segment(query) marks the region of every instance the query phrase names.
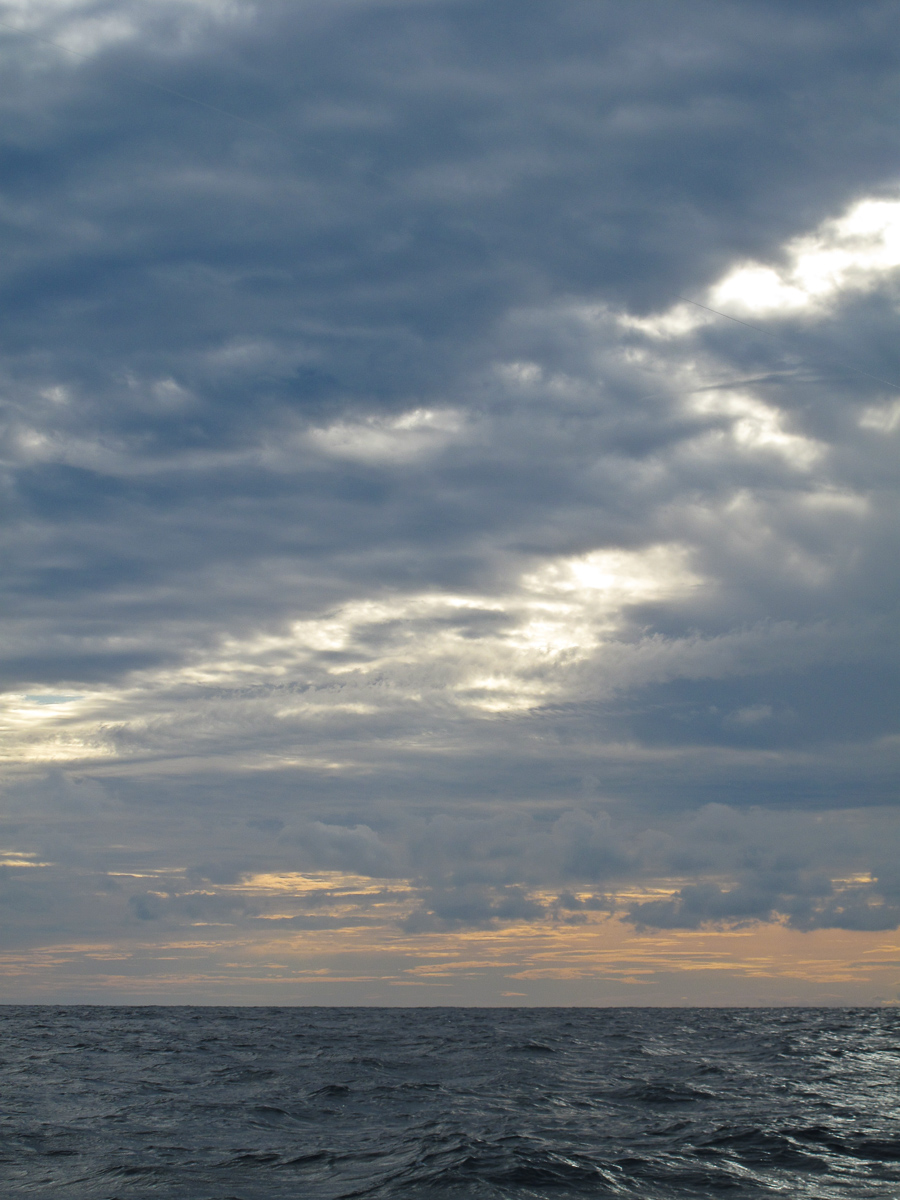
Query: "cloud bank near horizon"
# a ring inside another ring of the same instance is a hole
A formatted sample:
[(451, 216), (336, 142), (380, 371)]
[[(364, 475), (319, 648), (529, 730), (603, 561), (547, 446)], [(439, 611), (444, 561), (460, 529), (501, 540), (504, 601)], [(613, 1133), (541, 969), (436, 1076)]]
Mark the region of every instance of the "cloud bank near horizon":
[[(535, 935), (573, 939), (768, 929), (869, 935), (897, 929), (898, 521), (900, 230), (897, 17), (892, 5), (637, 4), (366, 0), (265, 5), (9, 3), (2, 16), (4, 140), (0, 279), (6, 315), (0, 364), (6, 599), (2, 621), (3, 824), (0, 881), (16, 992), (19, 955), (55, 945), (102, 944), (113, 957), (205, 933), (250, 963), (255, 939), (329, 936), (335, 952), (362, 936), (387, 964), (400, 941)], [(228, 998), (230, 986), (209, 978), (190, 995)], [(681, 998), (677, 971), (658, 996)], [(246, 994), (272, 995), (262, 976)]]

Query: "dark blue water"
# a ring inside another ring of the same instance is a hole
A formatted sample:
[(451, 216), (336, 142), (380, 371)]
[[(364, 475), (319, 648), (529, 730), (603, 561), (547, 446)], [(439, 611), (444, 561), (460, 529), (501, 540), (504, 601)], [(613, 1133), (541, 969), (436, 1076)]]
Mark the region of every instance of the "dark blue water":
[(214, 1200), (465, 1197), (638, 1197), (647, 1200), (693, 1197), (900, 1197), (900, 1014), (892, 1010), (403, 1009), (90, 1007), (1, 1007), (2, 1117), (0, 1196)]

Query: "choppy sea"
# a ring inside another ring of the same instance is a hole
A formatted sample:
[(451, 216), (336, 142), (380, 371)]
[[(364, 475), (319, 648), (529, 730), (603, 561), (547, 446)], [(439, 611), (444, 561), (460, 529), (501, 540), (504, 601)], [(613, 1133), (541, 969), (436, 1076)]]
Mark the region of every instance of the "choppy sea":
[(648, 1200), (707, 1197), (900, 1198), (900, 1012), (888, 1009), (428, 1009), (0, 1006), (2, 1085), (0, 1195), (93, 1200), (310, 1200), (420, 1198), (632, 1197)]

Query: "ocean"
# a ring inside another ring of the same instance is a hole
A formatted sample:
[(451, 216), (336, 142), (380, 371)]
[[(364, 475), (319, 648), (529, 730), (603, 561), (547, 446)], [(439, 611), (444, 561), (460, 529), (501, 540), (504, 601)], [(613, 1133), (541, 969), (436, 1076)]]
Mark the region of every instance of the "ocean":
[(633, 1197), (648, 1200), (707, 1197), (900, 1198), (900, 1013), (892, 1009), (551, 1009), (0, 1006), (2, 1081), (0, 1196), (97, 1200), (293, 1200), (473, 1198)]

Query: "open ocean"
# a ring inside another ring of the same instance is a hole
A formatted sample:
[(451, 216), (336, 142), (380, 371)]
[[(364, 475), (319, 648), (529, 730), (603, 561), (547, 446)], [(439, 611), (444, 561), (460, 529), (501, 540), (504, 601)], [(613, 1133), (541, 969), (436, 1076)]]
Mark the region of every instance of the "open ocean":
[(900, 1198), (900, 1013), (892, 1009), (428, 1009), (0, 1006), (2, 1097), (1, 1196), (105, 1200), (160, 1197), (182, 1200), (335, 1200), (339, 1197), (402, 1198), (637, 1197), (645, 1200), (704, 1197)]

